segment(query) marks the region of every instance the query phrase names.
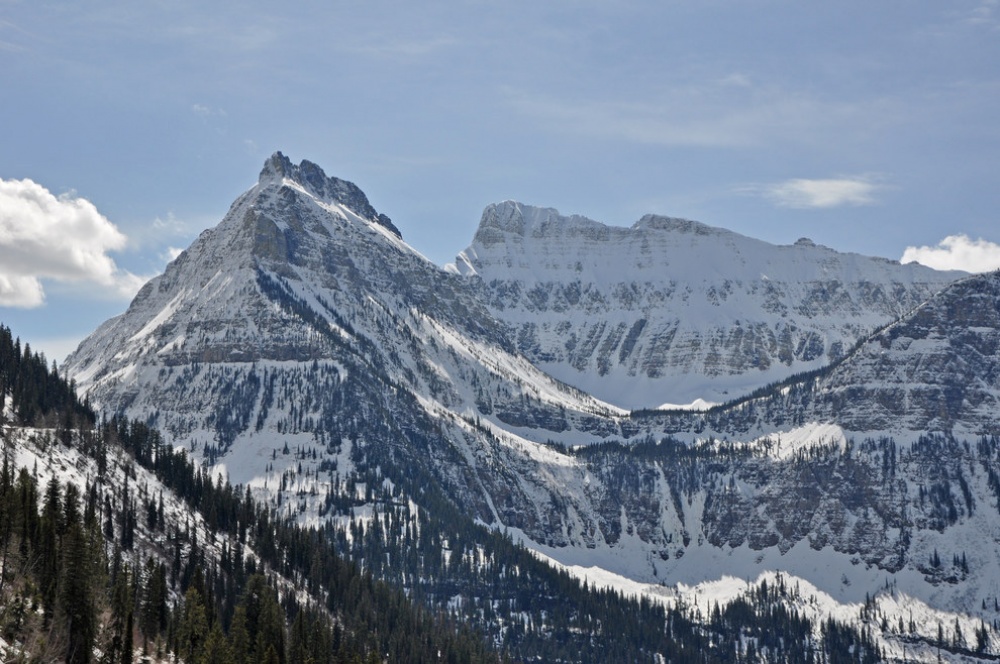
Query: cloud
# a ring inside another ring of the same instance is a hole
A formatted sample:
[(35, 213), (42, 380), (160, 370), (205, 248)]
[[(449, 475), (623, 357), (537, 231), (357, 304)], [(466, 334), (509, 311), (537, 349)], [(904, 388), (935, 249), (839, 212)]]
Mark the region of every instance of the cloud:
[(735, 73), (711, 80), (676, 86), (640, 99), (591, 98), (571, 99), (507, 87), (501, 89), (508, 104), (517, 112), (557, 130), (602, 139), (621, 140), (646, 145), (673, 147), (750, 148), (787, 143), (816, 144), (820, 137), (853, 135), (862, 120), (869, 127), (885, 114), (881, 100), (853, 103), (833, 102), (774, 87), (756, 86), (751, 78), (743, 74)]
[(601, 139), (623, 140), (634, 143), (672, 147), (746, 147), (760, 143), (760, 135), (748, 113), (724, 111), (696, 114), (689, 111), (693, 105), (665, 102), (621, 101), (573, 101), (525, 93), (508, 89), (506, 93), (508, 101), (515, 110), (560, 130)]
[(44, 293), (40, 282), (35, 277), (11, 275), (0, 273), (0, 306), (24, 308), (31, 308), (39, 306), (44, 302)]
[(965, 19), (965, 22), (972, 25), (977, 25), (991, 27), (996, 27), (996, 22), (995, 13), (999, 3), (995, 0), (982, 0), (979, 5), (969, 12)]
[(120, 269), (107, 253), (125, 248), (128, 239), (87, 200), (69, 195), (55, 196), (44, 187), (30, 180), (0, 180), (0, 306), (28, 308), (42, 306), (45, 295), (41, 280), (48, 279), (71, 283), (91, 282), (105, 287), (116, 296), (131, 297), (142, 284), (142, 278)]
[(225, 117), (227, 114), (224, 109), (211, 107), (206, 105), (196, 103), (191, 108), (192, 112), (203, 118), (218, 117)]
[(854, 206), (869, 205), (876, 202), (874, 194), (883, 187), (865, 175), (857, 177), (821, 179), (792, 179), (779, 183), (748, 188), (744, 190), (762, 195), (780, 207), (804, 209), (815, 208), (831, 208), (849, 205)]
[(183, 254), (184, 249), (176, 247), (168, 247), (162, 256), (165, 262), (169, 263), (176, 259), (182, 252)]
[(901, 259), (902, 263), (916, 262), (940, 270), (962, 270), (975, 273), (992, 271), (1000, 268), (1000, 245), (983, 239), (974, 240), (963, 234), (947, 236), (935, 247), (924, 246), (920, 247), (911, 246), (906, 248)]

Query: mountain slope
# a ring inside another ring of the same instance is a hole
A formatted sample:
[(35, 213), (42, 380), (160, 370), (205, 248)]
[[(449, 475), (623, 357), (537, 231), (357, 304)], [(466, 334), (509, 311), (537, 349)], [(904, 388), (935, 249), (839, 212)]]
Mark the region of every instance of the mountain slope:
[(630, 228), (611, 227), (579, 216), (566, 217), (553, 210), (507, 202), (486, 208), (471, 247), (460, 254), (451, 268), (473, 280), (494, 316), (505, 323), (520, 350), (545, 371), (604, 400), (628, 408), (653, 408), (665, 403), (726, 402), (765, 384), (835, 361), (859, 339), (901, 315), (961, 275), (852, 254), (843, 254), (802, 239), (792, 246), (777, 246), (692, 221), (647, 215)]
[(832, 425), (851, 436), (890, 436), (907, 443), (926, 433), (973, 440), (996, 435), (1000, 398), (1000, 273), (974, 275), (958, 280), (894, 322), (865, 339), (842, 358), (824, 369), (801, 375), (745, 399), (698, 414), (644, 412), (641, 418), (654, 427), (673, 434), (708, 432), (717, 436), (744, 439), (754, 432), (784, 432), (809, 421)]

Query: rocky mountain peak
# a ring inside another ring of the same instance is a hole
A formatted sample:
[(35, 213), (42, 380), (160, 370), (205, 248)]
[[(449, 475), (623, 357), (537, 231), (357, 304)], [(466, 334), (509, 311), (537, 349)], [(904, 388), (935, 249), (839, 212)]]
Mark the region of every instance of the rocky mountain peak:
[(599, 223), (579, 215), (562, 215), (557, 209), (528, 205), (510, 200), (486, 206), (473, 242), (487, 246), (503, 243), (511, 240), (518, 242), (525, 238), (546, 238), (557, 237), (603, 226)]
[(354, 183), (327, 175), (320, 166), (307, 160), (303, 160), (296, 166), (279, 150), (266, 160), (259, 176), (258, 186), (262, 188), (272, 185), (280, 186), (289, 181), (299, 186), (309, 194), (324, 202), (342, 204), (360, 216), (384, 227), (401, 239), (401, 234), (389, 217), (376, 211), (362, 190)]

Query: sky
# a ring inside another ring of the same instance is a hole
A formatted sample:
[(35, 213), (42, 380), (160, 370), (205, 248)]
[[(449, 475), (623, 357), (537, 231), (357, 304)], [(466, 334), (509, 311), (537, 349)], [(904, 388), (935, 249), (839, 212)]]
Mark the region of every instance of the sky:
[(778, 0), (600, 0), (399, 2), (107, 1), (0, 0), (0, 323), (57, 361), (105, 319), (125, 311), (132, 294), (203, 230), (218, 223), (236, 196), (253, 185), (266, 157), (278, 150), (361, 186), (376, 209), (390, 216), (411, 245), (440, 265), (470, 244), (484, 206), (508, 198), (627, 227), (647, 213), (689, 218), (782, 245), (806, 237), (835, 249), (973, 271), (1000, 268), (1000, 0), (895, 0), (807, 3)]

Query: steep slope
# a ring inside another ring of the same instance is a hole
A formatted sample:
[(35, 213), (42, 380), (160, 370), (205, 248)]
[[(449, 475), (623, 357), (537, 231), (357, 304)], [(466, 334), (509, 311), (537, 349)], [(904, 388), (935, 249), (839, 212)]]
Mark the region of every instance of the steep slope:
[[(745, 578), (777, 567), (801, 577), (841, 601), (859, 601), (879, 580), (891, 578), (893, 587), (937, 607), (994, 618), (994, 599), (1000, 595), (1000, 516), (1000, 458), (998, 454), (1000, 345), (1000, 273), (963, 278), (857, 346), (832, 367), (791, 380), (744, 400), (703, 413), (641, 413), (636, 419), (663, 441), (630, 447), (600, 446), (580, 450), (577, 486), (589, 476), (600, 479), (607, 492), (596, 505), (598, 526), (608, 544), (606, 552), (586, 557), (613, 570), (690, 583), (710, 580), (720, 567)], [(546, 552), (564, 562), (580, 563), (583, 559), (576, 550)], [(566, 502), (588, 502), (582, 491)]]
[(968, 277), (954, 284), (872, 338), (819, 382), (811, 411), (814, 417), (836, 422), (851, 431), (925, 431), (970, 438), (996, 435), (1000, 405), (1000, 272)]
[(480, 635), (427, 612), (386, 584), (375, 581), (334, 551), (333, 544), (302, 528), (273, 519), (274, 511), (190, 461), (183, 449), (166, 448), (157, 432), (139, 423), (113, 419), (96, 426), (93, 412), (74, 398), (72, 389), (40, 356), (21, 350), (6, 327), (0, 326), (0, 394), (8, 393), (0, 428), (0, 659), (4, 661), (130, 662), (229, 661), (228, 652), (238, 661), (358, 661), (382, 657), (398, 661), (501, 661)]
[(666, 404), (729, 401), (760, 386), (835, 361), (860, 338), (901, 315), (961, 275), (852, 254), (843, 254), (802, 239), (790, 246), (777, 246), (693, 221), (647, 215), (630, 228), (611, 227), (579, 216), (566, 217), (553, 210), (507, 202), (487, 207), (473, 242), (450, 267), (475, 282), (494, 316), (505, 323), (520, 350), (547, 372), (604, 400), (628, 408), (651, 408)]

